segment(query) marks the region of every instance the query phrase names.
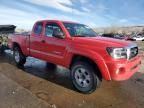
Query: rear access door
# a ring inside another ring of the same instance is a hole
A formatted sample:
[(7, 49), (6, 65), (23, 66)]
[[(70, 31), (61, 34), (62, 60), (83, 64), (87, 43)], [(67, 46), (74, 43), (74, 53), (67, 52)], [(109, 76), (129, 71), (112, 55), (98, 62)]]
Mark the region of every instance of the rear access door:
[(32, 35), (30, 37), (30, 48), (28, 48), (30, 51), (30, 56), (41, 59), (44, 59), (44, 53), (43, 52), (45, 47), (44, 46), (44, 39), (43, 34), (42, 36), (44, 26), (43, 22), (37, 22), (34, 27), (33, 30)]

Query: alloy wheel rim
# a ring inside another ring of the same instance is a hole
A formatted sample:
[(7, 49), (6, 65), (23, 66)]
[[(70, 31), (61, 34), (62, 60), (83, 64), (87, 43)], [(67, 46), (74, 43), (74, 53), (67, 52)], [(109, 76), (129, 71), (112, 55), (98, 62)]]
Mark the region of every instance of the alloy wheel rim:
[(79, 86), (84, 88), (89, 87), (92, 82), (92, 80), (90, 76), (90, 72), (84, 68), (77, 68), (75, 72), (75, 77), (74, 75), (76, 82)]
[(15, 51), (15, 61), (18, 63), (20, 60), (20, 55), (18, 51)]

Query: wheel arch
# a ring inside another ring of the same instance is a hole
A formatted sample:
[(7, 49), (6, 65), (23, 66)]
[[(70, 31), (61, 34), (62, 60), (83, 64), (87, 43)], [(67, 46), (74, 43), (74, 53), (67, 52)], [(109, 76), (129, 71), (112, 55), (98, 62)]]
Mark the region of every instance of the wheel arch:
[(98, 74), (97, 72), (98, 75), (106, 80), (111, 80), (111, 78), (107, 67), (105, 63), (103, 63), (105, 62), (99, 59), (101, 58), (99, 58), (96, 60), (91, 57), (93, 56), (89, 57), (82, 55), (78, 54), (74, 54), (72, 57), (72, 58), (69, 66), (70, 70), (73, 64), (74, 63), (78, 60), (83, 61), (90, 62), (88, 63), (92, 64), (93, 68), (97, 70), (98, 70)]
[(18, 47), (22, 53), (22, 54), (26, 56), (25, 53), (24, 54), (22, 47), (18, 44), (20, 43), (14, 42), (13, 41), (12, 49), (13, 51), (15, 47)]
[(74, 56), (73, 54), (72, 60), (70, 64), (70, 70), (72, 66), (76, 61), (82, 61), (90, 63), (95, 70), (99, 70), (97, 72), (99, 73), (95, 73), (99, 75), (98, 76), (102, 78), (102, 75), (98, 66), (91, 58), (84, 56), (76, 54)]
[(16, 47), (20, 48), (21, 49), (20, 45), (16, 42), (14, 42), (13, 41), (12, 50)]

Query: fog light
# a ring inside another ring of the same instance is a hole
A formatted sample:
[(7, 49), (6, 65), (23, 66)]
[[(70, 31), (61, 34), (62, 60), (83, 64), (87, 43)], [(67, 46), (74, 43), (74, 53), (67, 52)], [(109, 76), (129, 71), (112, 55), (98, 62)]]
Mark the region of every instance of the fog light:
[(116, 74), (123, 74), (125, 72), (125, 68), (122, 67), (120, 68), (116, 71)]

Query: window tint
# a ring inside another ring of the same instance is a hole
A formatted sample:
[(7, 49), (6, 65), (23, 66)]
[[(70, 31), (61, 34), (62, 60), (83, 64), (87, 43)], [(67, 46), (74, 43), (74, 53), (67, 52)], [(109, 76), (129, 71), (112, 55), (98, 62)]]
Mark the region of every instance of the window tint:
[(87, 26), (82, 24), (73, 23), (69, 23), (65, 22), (63, 23), (66, 28), (70, 34), (71, 36), (75, 36), (86, 37), (93, 37), (97, 36), (97, 33), (93, 30)]
[(37, 23), (34, 29), (34, 33), (38, 35), (40, 35), (42, 33), (42, 29), (43, 23)]
[(59, 26), (55, 23), (48, 23), (50, 24), (46, 24), (45, 31), (45, 35), (49, 37), (53, 37), (54, 30), (55, 31), (60, 32), (64, 33), (63, 32)]

